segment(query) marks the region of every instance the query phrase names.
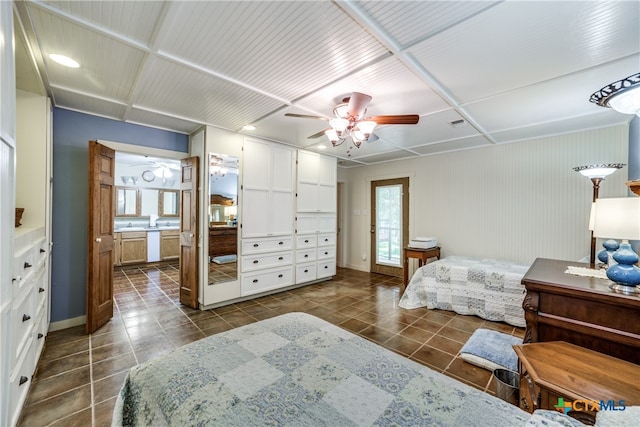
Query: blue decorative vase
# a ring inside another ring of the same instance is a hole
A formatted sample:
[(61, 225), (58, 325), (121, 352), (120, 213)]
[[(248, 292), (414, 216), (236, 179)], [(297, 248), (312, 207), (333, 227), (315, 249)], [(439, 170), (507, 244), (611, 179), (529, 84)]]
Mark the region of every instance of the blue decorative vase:
[(610, 239), (605, 241), (602, 245), (605, 249), (601, 250), (597, 255), (598, 260), (605, 264), (609, 264), (611, 258), (615, 251), (619, 248), (620, 244), (616, 240)]
[(634, 265), (639, 259), (638, 255), (632, 250), (630, 245), (627, 241), (623, 241), (620, 245), (619, 249), (614, 253), (613, 258), (618, 264), (613, 265), (608, 268), (606, 272), (608, 278), (617, 284), (628, 288), (621, 290), (631, 293), (635, 291), (635, 287), (640, 283), (640, 269)]

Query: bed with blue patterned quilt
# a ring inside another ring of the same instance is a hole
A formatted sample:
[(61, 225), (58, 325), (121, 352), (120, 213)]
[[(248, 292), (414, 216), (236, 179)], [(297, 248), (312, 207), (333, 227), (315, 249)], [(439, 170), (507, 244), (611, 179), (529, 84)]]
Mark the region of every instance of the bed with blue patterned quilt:
[(530, 266), (507, 261), (459, 256), (450, 256), (434, 262), (429, 263), (417, 269), (411, 279), (399, 303), (400, 307), (410, 309), (422, 307), (452, 311), (464, 315), (474, 315), (490, 321), (500, 321), (519, 327), (525, 327), (524, 311), (522, 305), (526, 288), (520, 283)]
[(277, 425), (288, 426), (366, 426), (383, 425), (504, 426), (525, 425), (530, 416), (526, 412), (495, 397), (443, 375), (316, 317), (302, 313), (289, 313), (205, 338), (133, 368), (129, 372), (115, 404), (113, 426), (189, 426), (194, 425), (247, 426)]

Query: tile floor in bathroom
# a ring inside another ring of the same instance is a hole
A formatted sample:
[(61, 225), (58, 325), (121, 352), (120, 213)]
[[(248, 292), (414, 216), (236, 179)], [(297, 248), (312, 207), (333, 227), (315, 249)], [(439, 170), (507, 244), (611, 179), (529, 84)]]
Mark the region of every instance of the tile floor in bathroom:
[(458, 355), (460, 348), (477, 328), (488, 328), (522, 337), (525, 330), (505, 324), (486, 321), (473, 316), (464, 316), (445, 311), (421, 309), (408, 310), (399, 308), (398, 303), (404, 289), (401, 279), (341, 268), (332, 280), (206, 311), (194, 310), (180, 305), (178, 295), (178, 263), (118, 268), (114, 276), (114, 318), (93, 335), (85, 335), (83, 325), (49, 333), (18, 426), (109, 426), (116, 397), (129, 368), (178, 347), (219, 332), (292, 311), (307, 312), (364, 337), (420, 363), (493, 395), (494, 386), (491, 373), (464, 362)]

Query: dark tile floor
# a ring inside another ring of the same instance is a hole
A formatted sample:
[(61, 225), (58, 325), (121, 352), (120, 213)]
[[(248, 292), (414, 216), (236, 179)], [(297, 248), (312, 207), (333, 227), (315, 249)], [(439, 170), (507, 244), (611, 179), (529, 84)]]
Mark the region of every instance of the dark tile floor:
[(180, 346), (219, 332), (291, 311), (303, 311), (324, 319), (416, 361), (477, 388), (493, 394), (494, 385), (489, 371), (471, 365), (458, 358), (458, 351), (477, 328), (489, 328), (522, 337), (524, 330), (501, 323), (488, 322), (473, 316), (463, 316), (444, 311), (422, 309), (408, 310), (397, 307), (403, 288), (400, 279), (340, 268), (333, 280), (207, 311), (198, 311), (181, 306), (178, 300), (178, 269), (173, 263), (152, 266), (130, 267), (117, 270), (114, 281), (115, 307), (114, 318), (95, 334), (85, 335), (83, 326), (49, 333), (19, 425), (24, 426), (108, 426), (118, 391), (129, 368)]

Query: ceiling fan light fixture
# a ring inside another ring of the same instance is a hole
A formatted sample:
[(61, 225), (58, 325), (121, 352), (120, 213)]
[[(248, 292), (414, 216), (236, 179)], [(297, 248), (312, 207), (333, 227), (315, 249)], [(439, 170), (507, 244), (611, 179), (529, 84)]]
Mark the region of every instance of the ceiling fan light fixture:
[(365, 120), (357, 123), (357, 128), (363, 135), (365, 140), (368, 139), (377, 125), (378, 124), (374, 121), (369, 120)]
[(589, 101), (603, 107), (608, 107), (624, 114), (635, 114), (640, 116), (640, 73), (636, 73), (628, 77), (612, 83), (592, 94)]
[(331, 126), (335, 132), (338, 138), (342, 137), (342, 135), (348, 128), (350, 123), (349, 120), (341, 118), (336, 118), (329, 121), (329, 122)]
[(348, 118), (348, 103), (342, 103), (338, 105), (334, 108), (333, 112), (336, 117), (344, 119)]

